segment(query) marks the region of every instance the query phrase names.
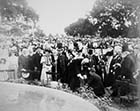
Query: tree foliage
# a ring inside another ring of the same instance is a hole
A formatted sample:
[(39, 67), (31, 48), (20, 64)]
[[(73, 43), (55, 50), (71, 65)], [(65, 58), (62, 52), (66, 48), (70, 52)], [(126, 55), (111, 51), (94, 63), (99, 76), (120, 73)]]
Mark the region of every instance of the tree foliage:
[(36, 12), (30, 7), (28, 5), (26, 1), (27, 0), (0, 0), (0, 8), (1, 26), (2, 28), (2, 24), (4, 28), (5, 27), (9, 26), (9, 29), (5, 28), (6, 31), (7, 29), (7, 33), (10, 34), (17, 35), (21, 36), (23, 32), (24, 32), (31, 28), (31, 27), (35, 27), (37, 22), (38, 22), (39, 18), (38, 14), (36, 14)]
[(90, 13), (86, 19), (83, 19), (72, 24), (68, 26), (65, 30), (66, 34), (74, 35), (80, 32), (80, 34), (84, 35), (88, 34), (89, 35), (95, 35), (97, 34), (101, 36), (99, 37), (107, 37), (109, 36), (115, 38), (120, 37), (118, 36), (131, 38), (138, 37), (140, 34), (140, 1), (138, 0), (96, 0), (95, 4), (90, 12)]
[(79, 36), (89, 35), (93, 35), (93, 31), (94, 33), (93, 28), (93, 24), (91, 23), (90, 22), (88, 19), (81, 19), (83, 18), (80, 19), (74, 23), (70, 24), (69, 26), (65, 28), (65, 32), (67, 35), (76, 36), (81, 35)]
[(104, 0), (100, 0), (95, 4), (97, 4), (92, 10), (90, 13), (90, 15), (92, 18), (97, 20), (94, 25), (96, 28), (97, 26), (96, 31), (98, 34), (99, 32), (101, 37), (105, 37), (110, 36), (114, 38), (119, 37), (119, 36), (132, 38), (133, 37), (138, 37), (139, 35), (139, 16), (140, 2), (137, 0)]
[(20, 19), (21, 21), (21, 17), (24, 21), (30, 21), (32, 20), (33, 22), (38, 21), (39, 16), (38, 18), (38, 16), (32, 8), (28, 6), (27, 2), (25, 1), (27, 0), (0, 0), (0, 12), (3, 22), (4, 20), (11, 21), (15, 21)]

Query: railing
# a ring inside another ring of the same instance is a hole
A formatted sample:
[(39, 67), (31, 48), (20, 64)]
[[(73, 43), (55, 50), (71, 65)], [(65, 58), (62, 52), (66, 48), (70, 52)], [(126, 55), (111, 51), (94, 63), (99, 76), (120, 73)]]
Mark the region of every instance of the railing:
[[(15, 70), (13, 69), (2, 69), (1, 68), (0, 73), (6, 73), (8, 77), (6, 78), (9, 79), (16, 79), (15, 72)], [(3, 79), (3, 81), (4, 81), (4, 80)]]
[[(131, 84), (129, 80), (116, 80), (117, 85), (118, 89), (118, 96), (120, 99), (120, 104), (122, 104), (129, 105), (134, 103), (138, 100), (140, 99), (137, 95), (137, 91), (138, 93), (137, 88), (138, 88), (137, 84), (132, 83)], [(128, 93), (126, 95), (122, 96), (121, 95), (121, 89), (125, 87), (127, 86)]]
[(0, 72), (15, 72), (15, 70), (13, 69), (8, 69), (4, 70), (0, 70)]

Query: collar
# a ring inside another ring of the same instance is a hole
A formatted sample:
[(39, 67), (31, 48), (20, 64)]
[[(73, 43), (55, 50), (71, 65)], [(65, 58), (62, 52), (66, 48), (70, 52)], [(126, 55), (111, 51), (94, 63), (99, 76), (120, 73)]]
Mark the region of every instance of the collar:
[(131, 53), (127, 51), (126, 51), (122, 53), (122, 58), (124, 58)]

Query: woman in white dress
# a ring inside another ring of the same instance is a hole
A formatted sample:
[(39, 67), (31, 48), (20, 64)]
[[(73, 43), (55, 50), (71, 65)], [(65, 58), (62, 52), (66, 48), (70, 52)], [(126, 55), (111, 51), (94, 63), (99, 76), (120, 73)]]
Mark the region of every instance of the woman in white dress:
[(41, 84), (44, 85), (48, 85), (51, 79), (51, 75), (49, 74), (47, 74), (47, 72), (51, 72), (52, 65), (52, 61), (51, 52), (50, 50), (45, 50), (45, 54), (43, 55), (41, 59), (41, 63), (43, 66), (42, 67), (41, 76), (40, 81), (41, 79)]

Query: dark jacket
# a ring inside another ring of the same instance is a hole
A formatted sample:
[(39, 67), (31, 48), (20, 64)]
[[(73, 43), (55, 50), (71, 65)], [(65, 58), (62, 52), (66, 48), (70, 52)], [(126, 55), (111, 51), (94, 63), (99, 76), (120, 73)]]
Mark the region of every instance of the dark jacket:
[(81, 73), (81, 61), (84, 59), (76, 59), (72, 61), (68, 66), (68, 85), (70, 86), (71, 90), (75, 91), (79, 86), (80, 88), (80, 81), (78, 77), (77, 78), (77, 74)]
[(103, 96), (105, 93), (104, 87), (100, 76), (94, 72), (89, 72), (93, 74), (89, 76), (88, 79), (87, 83), (89, 87), (93, 88), (94, 93), (98, 96)]
[(43, 54), (35, 53), (33, 56), (33, 62), (34, 68), (37, 67), (37, 70), (40, 71), (42, 70), (42, 64), (40, 63), (42, 55)]

